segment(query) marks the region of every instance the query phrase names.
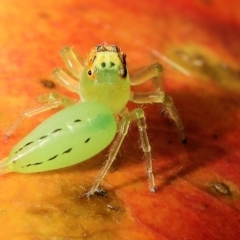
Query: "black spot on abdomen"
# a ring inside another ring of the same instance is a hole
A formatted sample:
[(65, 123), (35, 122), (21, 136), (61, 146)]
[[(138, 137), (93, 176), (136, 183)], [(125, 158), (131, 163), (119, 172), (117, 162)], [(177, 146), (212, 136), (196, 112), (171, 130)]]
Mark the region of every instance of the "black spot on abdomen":
[(58, 155), (56, 155), (52, 157), (47, 160), (48, 161), (50, 161), (56, 158)]
[(65, 154), (71, 152), (72, 148), (69, 148), (69, 149), (63, 152), (62, 154)]
[(76, 122), (74, 123), (81, 122), (81, 120), (79, 119), (77, 119), (73, 121)]
[(16, 151), (15, 150), (15, 154), (22, 150), (23, 148), (28, 146), (34, 142), (32, 141), (30, 142), (29, 142), (22, 147)]
[(40, 165), (44, 162), (38, 162), (34, 163), (23, 166), (21, 167), (23, 168), (33, 166)]
[(58, 132), (62, 130), (61, 128), (57, 128), (59, 129), (55, 129), (52, 133), (54, 133)]
[(45, 135), (41, 137), (38, 139), (43, 139), (49, 136)]
[(28, 146), (34, 142), (32, 141), (30, 142), (28, 142), (28, 143), (24, 145), (24, 147)]

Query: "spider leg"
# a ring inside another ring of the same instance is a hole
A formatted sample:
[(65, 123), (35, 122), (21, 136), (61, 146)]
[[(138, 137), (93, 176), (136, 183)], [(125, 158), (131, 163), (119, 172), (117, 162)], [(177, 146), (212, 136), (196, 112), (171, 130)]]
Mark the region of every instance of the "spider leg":
[(155, 192), (156, 190), (153, 172), (152, 170), (152, 166), (151, 147), (148, 138), (146, 128), (146, 123), (144, 113), (145, 112), (141, 109), (138, 108), (124, 115), (119, 124), (119, 132), (117, 136), (110, 149), (109, 153), (108, 158), (103, 168), (100, 173), (97, 177), (89, 192), (86, 195), (89, 197), (93, 195), (94, 193), (99, 191), (99, 186), (116, 157), (117, 154), (128, 131), (130, 123), (133, 121), (137, 121), (138, 126), (140, 135), (141, 142), (141, 146), (145, 155), (147, 170), (148, 177), (149, 181), (149, 188), (151, 192)]
[(175, 106), (174, 105), (172, 98), (167, 94), (165, 92), (161, 91), (162, 87), (162, 81), (161, 77), (163, 72), (163, 70), (162, 66), (158, 63), (155, 63), (150, 65), (144, 69), (140, 72), (132, 76), (131, 77), (131, 85), (139, 85), (151, 79), (156, 90), (154, 92), (140, 93), (136, 93), (132, 92), (130, 101), (137, 103), (143, 104), (146, 103), (161, 103), (165, 106), (168, 113), (175, 123), (178, 129), (182, 142), (185, 143), (186, 141), (183, 125), (177, 110)]
[(67, 68), (70, 72), (71, 74), (77, 78), (80, 76), (83, 69), (83, 65), (82, 63), (84, 62), (83, 59), (81, 59), (79, 55), (74, 51), (72, 47), (64, 47), (64, 48), (60, 50), (60, 55), (64, 62)]
[(52, 74), (55, 79), (63, 86), (70, 91), (73, 92), (79, 93), (79, 82), (74, 79), (73, 78), (68, 72), (61, 68), (56, 68), (53, 72)]
[(66, 107), (70, 106), (76, 103), (77, 101), (71, 98), (58, 93), (52, 92), (45, 94), (37, 97), (36, 100), (39, 104), (42, 104), (49, 103), (55, 100), (60, 99), (62, 100), (62, 105), (64, 105)]
[(131, 113), (131, 119), (137, 121), (137, 123), (139, 131), (141, 143), (141, 147), (143, 151), (145, 156), (147, 172), (149, 183), (149, 188), (151, 192), (156, 192), (156, 188), (154, 179), (152, 162), (151, 149), (151, 147), (149, 143), (147, 132), (147, 128), (144, 111), (140, 108), (135, 108)]
[(22, 114), (9, 129), (5, 135), (6, 138), (10, 137), (15, 131), (19, 126), (24, 119), (29, 117), (33, 117), (33, 116), (43, 112), (45, 112), (51, 109), (53, 109), (65, 104), (64, 99), (65, 98), (58, 98), (56, 99), (51, 100), (53, 101), (48, 102), (45, 104), (26, 111), (22, 113)]
[(137, 103), (143, 104), (148, 103), (162, 103), (165, 107), (170, 117), (175, 123), (179, 132), (181, 140), (184, 144), (186, 141), (185, 134), (183, 125), (180, 117), (172, 99), (169, 95), (162, 91), (154, 91), (156, 92), (138, 93), (133, 93), (132, 91), (131, 97), (131, 101)]
[(108, 158), (104, 166), (99, 174), (96, 179), (90, 190), (86, 195), (89, 197), (93, 195), (94, 193), (99, 191), (99, 186), (116, 157), (117, 154), (126, 135), (128, 131), (131, 120), (129, 113), (128, 114), (124, 116), (121, 120), (119, 124), (119, 132), (110, 149), (109, 153)]
[(73, 78), (74, 77), (78, 79), (80, 78), (83, 68), (82, 62), (84, 61), (79, 57), (71, 47), (65, 47), (60, 51), (60, 55), (64, 62), (69, 72), (61, 68), (57, 68), (53, 71), (53, 75), (56, 80), (63, 86), (70, 91), (74, 92), (79, 93), (79, 85), (78, 81)]
[(162, 77), (163, 70), (162, 66), (158, 63), (153, 63), (136, 74), (130, 76), (131, 85), (133, 86), (135, 85), (139, 85), (151, 79), (155, 89), (162, 89), (162, 81), (161, 77)]

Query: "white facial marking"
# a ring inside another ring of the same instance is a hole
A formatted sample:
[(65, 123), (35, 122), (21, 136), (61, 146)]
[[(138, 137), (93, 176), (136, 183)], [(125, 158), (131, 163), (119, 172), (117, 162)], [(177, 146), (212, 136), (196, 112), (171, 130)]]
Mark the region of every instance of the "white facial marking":
[(106, 52), (99, 52), (96, 54), (96, 58), (94, 62), (95, 67), (99, 69), (107, 69), (118, 70), (121, 65), (121, 62), (117, 53), (115, 52), (110, 52), (104, 51)]

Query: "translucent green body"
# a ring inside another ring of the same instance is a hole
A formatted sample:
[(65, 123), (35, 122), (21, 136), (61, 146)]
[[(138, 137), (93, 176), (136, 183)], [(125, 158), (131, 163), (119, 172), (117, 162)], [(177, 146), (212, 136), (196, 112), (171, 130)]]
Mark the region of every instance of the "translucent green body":
[(4, 164), (7, 171), (13, 171), (27, 173), (46, 171), (70, 166), (83, 161), (95, 155), (108, 146), (115, 136), (117, 129), (116, 121), (111, 111), (105, 106), (96, 102), (86, 102), (84, 103), (79, 103), (65, 109), (55, 114), (42, 123), (14, 147), (8, 157), (0, 164)]

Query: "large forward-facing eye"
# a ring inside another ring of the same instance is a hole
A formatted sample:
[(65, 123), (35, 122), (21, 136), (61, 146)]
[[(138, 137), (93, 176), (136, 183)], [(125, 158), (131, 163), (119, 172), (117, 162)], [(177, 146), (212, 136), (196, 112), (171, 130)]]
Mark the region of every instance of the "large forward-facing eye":
[(94, 71), (92, 69), (88, 69), (87, 74), (90, 79), (93, 80), (95, 76)]
[(92, 71), (90, 69), (88, 72), (88, 76), (91, 77), (92, 77)]

